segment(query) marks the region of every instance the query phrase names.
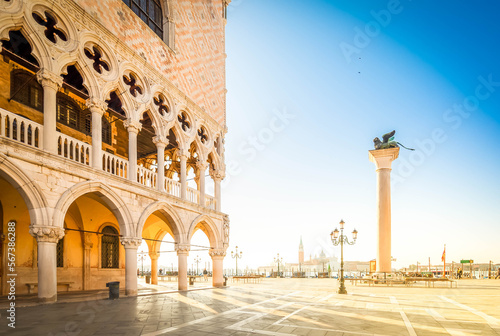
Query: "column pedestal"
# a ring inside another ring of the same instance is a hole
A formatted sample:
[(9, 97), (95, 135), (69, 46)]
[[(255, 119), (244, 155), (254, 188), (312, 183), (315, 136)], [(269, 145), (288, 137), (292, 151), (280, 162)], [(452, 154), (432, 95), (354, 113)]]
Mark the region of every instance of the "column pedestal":
[(37, 239), (38, 251), (38, 298), (40, 302), (53, 302), (57, 301), (57, 260), (56, 251), (57, 243), (64, 235), (64, 229), (58, 227), (44, 226), (30, 226), (30, 234)]
[(399, 152), (399, 148), (390, 148), (388, 149), (373, 150), (369, 151), (369, 157), (370, 161), (375, 163), (377, 175), (377, 212), (378, 234), (378, 243), (376, 263), (376, 273), (392, 273), (391, 260), (391, 185), (390, 180), (391, 166), (392, 162), (398, 157)]
[(128, 296), (137, 296), (137, 250), (143, 241), (139, 238), (121, 238), (121, 242), (125, 249), (125, 294)]

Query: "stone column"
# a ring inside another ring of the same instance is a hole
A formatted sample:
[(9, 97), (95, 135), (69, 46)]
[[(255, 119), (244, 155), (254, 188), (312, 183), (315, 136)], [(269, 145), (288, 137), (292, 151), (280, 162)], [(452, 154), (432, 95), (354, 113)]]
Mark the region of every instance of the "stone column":
[(157, 189), (162, 192), (165, 191), (164, 185), (165, 183), (165, 170), (164, 166), (165, 160), (165, 149), (169, 142), (165, 137), (161, 136), (157, 136), (153, 138), (153, 141), (157, 147), (157, 167), (158, 165), (157, 174)]
[(151, 261), (151, 284), (158, 285), (158, 263), (159, 253), (157, 252), (151, 252), (149, 254)]
[(51, 72), (45, 68), (42, 68), (37, 74), (37, 79), (43, 88), (43, 102), (44, 100), (43, 109), (44, 120), (43, 131), (43, 149), (54, 154), (57, 154), (58, 150), (56, 126), (57, 120), (57, 93), (63, 82), (62, 77), (56, 74)]
[(188, 151), (183, 149), (179, 149), (179, 155), (178, 153), (180, 160), (180, 172), (181, 194), (181, 198), (185, 200), (187, 200), (187, 165)]
[(120, 239), (125, 249), (125, 294), (128, 296), (137, 296), (137, 248), (142, 244), (142, 239), (138, 238), (125, 238), (125, 237)]
[(221, 182), (224, 178), (225, 176), (223, 171), (219, 170), (211, 170), (210, 172), (210, 176), (211, 176), (214, 182), (214, 194), (216, 201), (216, 205), (215, 210), (220, 212), (221, 210)]
[(129, 149), (128, 153), (129, 157), (129, 164), (128, 177), (130, 181), (137, 182), (137, 135), (141, 129), (142, 125), (139, 121), (129, 119), (124, 122), (124, 127), (128, 130), (129, 138)]
[(212, 273), (213, 277), (212, 278), (214, 287), (222, 287), (223, 285), (224, 280), (223, 271), (223, 260), (226, 254), (225, 250), (221, 249), (212, 249), (209, 253), (212, 259), (213, 268)]
[(83, 268), (83, 290), (87, 290), (91, 289), (91, 250), (93, 246), (92, 239), (92, 234), (90, 233), (83, 233), (84, 237), (84, 245)]
[(187, 275), (188, 267), (187, 258), (189, 254), (190, 246), (188, 245), (181, 245), (177, 244), (175, 248), (177, 252), (178, 258), (178, 290), (187, 290), (188, 288), (188, 282)]
[(199, 203), (202, 207), (206, 207), (205, 198), (205, 172), (208, 165), (206, 161), (201, 160), (197, 160), (199, 161), (196, 163), (198, 170), (199, 174), (198, 179), (199, 177)]
[(378, 246), (376, 264), (376, 273), (388, 273), (392, 272), (391, 265), (391, 184), (390, 180), (391, 166), (392, 162), (398, 157), (399, 151), (399, 147), (386, 149), (374, 150), (369, 151), (369, 157), (370, 161), (375, 163), (377, 175), (377, 211), (378, 233)]
[(91, 98), (86, 101), (87, 106), (91, 112), (92, 116), (92, 166), (96, 169), (103, 170), (102, 161), (103, 163), (102, 154), (102, 118), (107, 108), (107, 104), (99, 99)]
[(56, 252), (57, 242), (64, 237), (64, 229), (62, 228), (50, 226), (30, 226), (30, 234), (36, 238), (38, 247), (38, 299), (42, 302), (53, 302), (57, 301), (57, 263)]

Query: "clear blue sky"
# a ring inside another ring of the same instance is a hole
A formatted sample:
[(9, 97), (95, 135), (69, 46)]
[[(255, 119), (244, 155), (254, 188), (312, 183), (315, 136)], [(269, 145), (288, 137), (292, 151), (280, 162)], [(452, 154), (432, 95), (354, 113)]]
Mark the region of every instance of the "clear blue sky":
[[(376, 175), (373, 163), (368, 161), (368, 152), (373, 146), (372, 139), (394, 129), (398, 141), (417, 150), (412, 152), (401, 149), (400, 158), (393, 163), (392, 224), (392, 254), (397, 260), (395, 267), (417, 262), (439, 264), (443, 246), (447, 245), (447, 261), (471, 258), (479, 262), (500, 261), (500, 111), (500, 26), (498, 1), (354, 1), (232, 0), (226, 34), (228, 104), (227, 109), (228, 134), (226, 140), (227, 179), (223, 188), (223, 209), (231, 218), (231, 250), (238, 245), (245, 255), (240, 264), (252, 267), (269, 264), (278, 252), (287, 262), (296, 262), (299, 239), (302, 234), (307, 256), (325, 249), (325, 253), (338, 255), (339, 250), (331, 246), (329, 235), (342, 217), (350, 231), (355, 227), (359, 232), (358, 244), (346, 249), (346, 260), (370, 260), (376, 257)], [(229, 256), (224, 263), (235, 263)]]

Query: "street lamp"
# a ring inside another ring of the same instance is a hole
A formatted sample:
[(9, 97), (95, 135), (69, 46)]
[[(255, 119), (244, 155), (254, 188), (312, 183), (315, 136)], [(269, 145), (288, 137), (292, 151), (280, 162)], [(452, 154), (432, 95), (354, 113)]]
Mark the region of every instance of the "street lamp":
[(143, 251), (141, 250), (140, 254), (139, 255), (139, 259), (141, 262), (141, 276), (144, 276), (144, 271), (143, 262), (145, 258), (145, 255)]
[(344, 222), (342, 219), (339, 224), (340, 228), (340, 237), (339, 235), (339, 231), (336, 227), (335, 230), (331, 232), (331, 239), (334, 246), (338, 246), (340, 243), (341, 249), (341, 274), (340, 285), (338, 293), (341, 294), (347, 294), (347, 292), (344, 283), (344, 271), (343, 266), (344, 268), (343, 253), (343, 244), (354, 245), (356, 241), (358, 232), (355, 228), (352, 233), (353, 235), (353, 241), (349, 243), (347, 236), (343, 234), (344, 226)]
[(280, 275), (280, 263), (284, 262), (283, 261), (283, 260), (282, 256), (280, 259), (279, 254), (278, 252), (277, 257), (274, 258), (274, 261), (277, 263), (278, 267), (278, 277), (282, 277)]
[(231, 254), (232, 258), (236, 259), (236, 276), (238, 275), (237, 272), (238, 274), (237, 270), (238, 272), (238, 267), (237, 262), (238, 264), (238, 259), (241, 259), (242, 257), (242, 252), (240, 251), (238, 255), (238, 246), (236, 246), (235, 250), (236, 252), (231, 251)]
[(200, 274), (199, 273), (198, 265), (200, 261), (201, 263), (201, 258), (199, 258), (198, 254), (197, 256), (194, 260), (195, 264), (196, 262), (197, 267), (196, 271), (197, 269), (196, 275)]

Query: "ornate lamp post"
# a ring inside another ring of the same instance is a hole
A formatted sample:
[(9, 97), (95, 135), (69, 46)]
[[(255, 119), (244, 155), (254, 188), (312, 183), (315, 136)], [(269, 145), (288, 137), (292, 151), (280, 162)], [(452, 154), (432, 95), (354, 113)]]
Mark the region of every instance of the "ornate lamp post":
[(242, 258), (242, 252), (240, 251), (238, 255), (238, 246), (236, 246), (235, 250), (236, 252), (231, 251), (231, 254), (232, 258), (236, 259), (236, 276), (239, 274), (237, 274), (238, 272), (238, 264), (237, 266), (238, 259)]
[(145, 255), (143, 251), (141, 250), (140, 254), (139, 255), (139, 259), (141, 262), (141, 276), (144, 276), (144, 271), (143, 262), (145, 258)]
[(353, 245), (356, 241), (358, 232), (355, 228), (352, 233), (353, 235), (353, 241), (349, 243), (347, 236), (343, 234), (344, 226), (344, 222), (342, 219), (339, 224), (340, 226), (340, 237), (339, 232), (337, 228), (331, 232), (331, 239), (334, 246), (338, 246), (340, 243), (341, 249), (341, 272), (340, 285), (338, 293), (341, 294), (347, 294), (347, 292), (344, 283), (344, 271), (343, 266), (344, 268), (343, 253), (343, 244)]
[(201, 257), (200, 259), (198, 255), (197, 256), (194, 260), (195, 264), (196, 262), (197, 268), (196, 275), (200, 274), (199, 273), (198, 265), (201, 261)]
[(282, 277), (280, 275), (280, 263), (284, 262), (283, 261), (283, 260), (282, 256), (280, 259), (279, 254), (278, 252), (277, 257), (274, 258), (274, 261), (277, 263), (278, 267), (278, 277)]

